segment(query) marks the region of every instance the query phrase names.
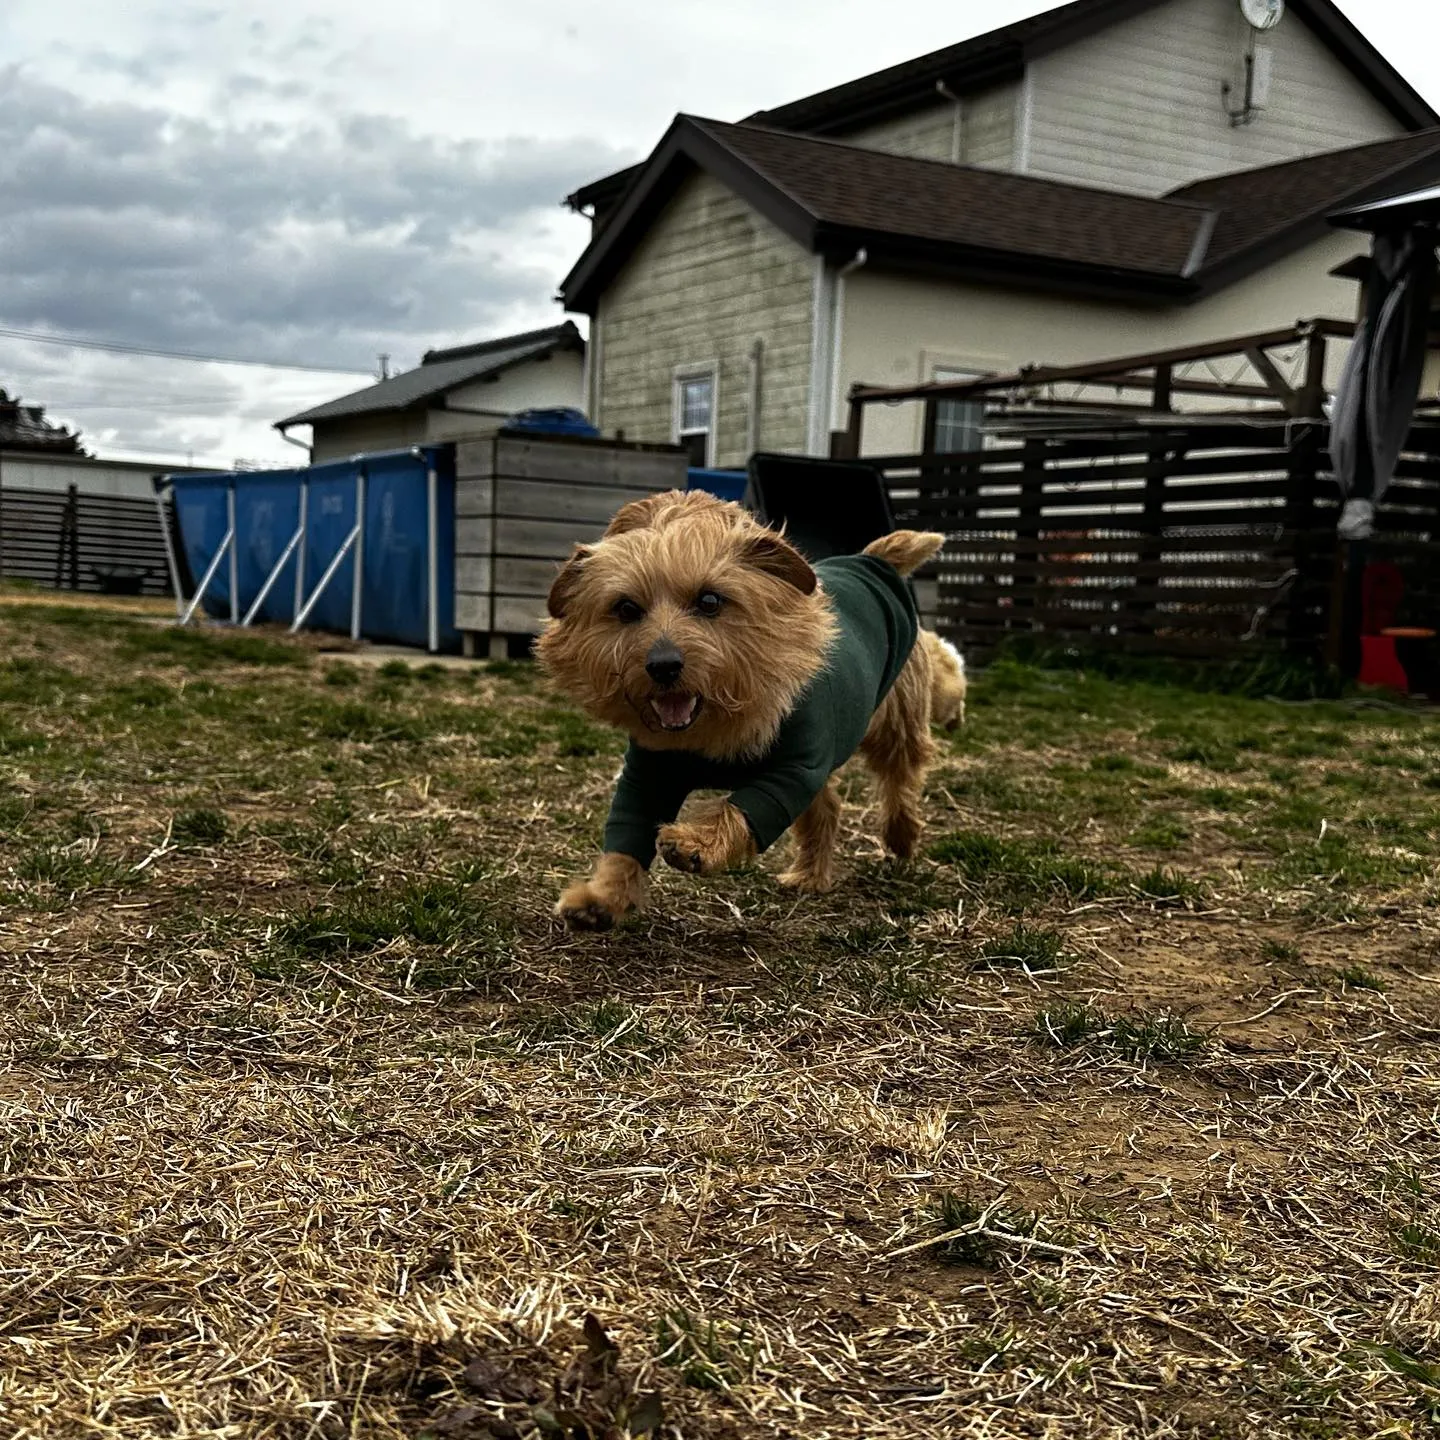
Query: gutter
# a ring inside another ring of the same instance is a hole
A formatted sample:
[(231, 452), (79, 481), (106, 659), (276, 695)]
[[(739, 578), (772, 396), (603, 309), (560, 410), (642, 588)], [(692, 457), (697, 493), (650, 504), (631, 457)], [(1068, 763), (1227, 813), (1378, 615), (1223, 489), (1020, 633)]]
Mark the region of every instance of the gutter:
[(869, 258), (868, 250), (862, 246), (855, 253), (851, 260), (838, 269), (833, 290), (834, 313), (831, 328), (831, 341), (829, 426), (830, 430), (842, 428), (839, 421), (841, 402), (840, 384), (846, 279), (865, 266)]

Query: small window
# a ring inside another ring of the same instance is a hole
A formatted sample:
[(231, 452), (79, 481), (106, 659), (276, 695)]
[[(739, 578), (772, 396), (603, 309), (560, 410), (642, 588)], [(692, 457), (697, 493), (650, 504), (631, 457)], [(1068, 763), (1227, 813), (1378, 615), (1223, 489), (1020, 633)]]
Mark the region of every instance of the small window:
[(683, 375), (677, 378), (675, 390), (675, 430), (677, 442), (687, 451), (688, 463), (692, 468), (705, 468), (712, 463), (715, 397), (715, 373), (711, 372)]
[[(984, 404), (977, 400), (938, 400), (936, 404), (936, 415), (934, 447), (936, 453), (962, 453), (980, 450), (984, 446), (983, 431)], [(975, 380), (983, 377), (970, 372), (936, 368), (933, 380), (940, 382)]]

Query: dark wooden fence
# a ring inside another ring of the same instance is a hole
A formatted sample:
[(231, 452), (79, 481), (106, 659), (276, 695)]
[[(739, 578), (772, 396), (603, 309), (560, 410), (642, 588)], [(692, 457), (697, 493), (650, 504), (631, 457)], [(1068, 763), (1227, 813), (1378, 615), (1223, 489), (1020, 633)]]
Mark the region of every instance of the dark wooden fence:
[(0, 487), (0, 579), (21, 580), (48, 587), (77, 590), (166, 595), (172, 593), (163, 530), (155, 502), (146, 499), (81, 494), (73, 484), (66, 493)]
[[(1219, 658), (1274, 648), (1321, 656), (1334, 648), (1338, 598), (1344, 593), (1335, 539), (1340, 499), (1327, 469), (1328, 428), (1322, 421), (1224, 421), (1045, 430), (968, 454), (888, 457), (876, 461), (888, 480), (898, 525), (944, 530), (950, 538), (936, 566), (935, 623), (981, 663), (1002, 644), (1023, 636), (1049, 645), (1117, 647), (1136, 652)], [(1420, 585), (1440, 567), (1440, 426), (1416, 426), (1367, 554), (1396, 560)]]

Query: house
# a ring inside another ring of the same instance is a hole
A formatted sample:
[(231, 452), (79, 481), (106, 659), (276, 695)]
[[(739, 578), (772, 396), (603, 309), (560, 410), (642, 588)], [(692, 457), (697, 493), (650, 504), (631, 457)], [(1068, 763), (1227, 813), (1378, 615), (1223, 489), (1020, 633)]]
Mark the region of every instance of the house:
[(524, 409), (561, 407), (583, 409), (585, 341), (572, 321), (560, 325), (465, 346), (426, 352), (419, 367), (276, 422), (275, 428), (284, 434), (296, 426), (311, 426), (311, 459), (313, 464), (365, 452), (399, 449), (496, 431), (506, 417)]
[[(594, 219), (591, 243), (560, 287), (565, 308), (591, 317), (588, 411), (594, 423), (640, 441), (681, 441), (698, 464), (739, 465), (756, 449), (825, 454), (853, 384), (906, 385), (1150, 351), (1292, 325), (1298, 318), (1355, 316), (1354, 240), (1326, 226), (1326, 213), (1379, 192), (1440, 179), (1440, 116), (1328, 0), (1076, 0), (1039, 16), (733, 124), (679, 115), (646, 162), (577, 190), (569, 203)], [(869, 452), (917, 449), (921, 422), (913, 405), (866, 421)], [(974, 410), (954, 401), (939, 418), (936, 445), (964, 449), (973, 439)]]

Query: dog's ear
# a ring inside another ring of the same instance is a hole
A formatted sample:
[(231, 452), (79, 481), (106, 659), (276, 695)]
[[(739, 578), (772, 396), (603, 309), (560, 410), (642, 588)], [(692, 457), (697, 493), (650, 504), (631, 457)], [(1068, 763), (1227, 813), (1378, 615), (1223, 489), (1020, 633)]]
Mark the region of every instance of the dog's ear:
[(807, 596), (813, 594), (818, 584), (818, 579), (813, 569), (800, 552), (776, 532), (763, 531), (746, 541), (741, 553), (742, 563), (785, 582)]
[(628, 503), (621, 507), (612, 518), (604, 534), (608, 538), (652, 526), (660, 512), (671, 508), (679, 501), (683, 501), (683, 492), (669, 491), (656, 493)]
[(584, 562), (594, 553), (593, 547), (576, 544), (570, 558), (560, 570), (552, 584), (547, 600), (548, 614), (555, 619), (562, 619), (580, 586)]

